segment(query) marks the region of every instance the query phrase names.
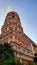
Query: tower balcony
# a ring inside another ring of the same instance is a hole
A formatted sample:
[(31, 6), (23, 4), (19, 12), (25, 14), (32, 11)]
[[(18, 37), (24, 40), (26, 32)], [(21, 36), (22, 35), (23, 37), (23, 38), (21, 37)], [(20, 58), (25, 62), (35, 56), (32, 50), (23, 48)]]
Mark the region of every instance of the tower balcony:
[[(28, 50), (25, 49), (23, 50), (22, 48), (19, 49), (19, 47), (13, 46), (13, 50), (16, 51), (19, 53), (29, 56), (33, 58), (34, 57), (34, 54), (32, 52), (30, 53), (30, 52), (28, 52)], [(25, 51), (24, 51), (25, 50)]]

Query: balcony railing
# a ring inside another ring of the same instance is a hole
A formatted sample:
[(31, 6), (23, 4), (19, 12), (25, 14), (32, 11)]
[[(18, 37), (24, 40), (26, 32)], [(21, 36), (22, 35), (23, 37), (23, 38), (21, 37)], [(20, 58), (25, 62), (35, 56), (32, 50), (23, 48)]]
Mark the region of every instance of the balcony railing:
[(33, 53), (29, 53), (28, 50), (24, 49), (24, 51), (21, 47), (19, 50), (19, 47), (13, 46), (13, 50), (14, 50), (25, 55), (32, 57), (34, 57), (34, 54)]
[(33, 61), (33, 58), (29, 57), (25, 55), (21, 55), (17, 54), (16, 57), (23, 59), (30, 60), (28, 61)]

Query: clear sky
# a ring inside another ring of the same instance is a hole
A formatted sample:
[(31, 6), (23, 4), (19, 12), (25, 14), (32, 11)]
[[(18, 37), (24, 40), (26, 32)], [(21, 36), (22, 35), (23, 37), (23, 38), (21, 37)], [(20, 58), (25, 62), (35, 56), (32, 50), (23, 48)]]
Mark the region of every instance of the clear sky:
[[(0, 30), (1, 30), (1, 26), (2, 26), (5, 20), (5, 18), (8, 12), (11, 11), (15, 11), (19, 14), (21, 21), (22, 26), (25, 33), (37, 44), (37, 0), (0, 0)], [(1, 34), (1, 31), (0, 32)]]

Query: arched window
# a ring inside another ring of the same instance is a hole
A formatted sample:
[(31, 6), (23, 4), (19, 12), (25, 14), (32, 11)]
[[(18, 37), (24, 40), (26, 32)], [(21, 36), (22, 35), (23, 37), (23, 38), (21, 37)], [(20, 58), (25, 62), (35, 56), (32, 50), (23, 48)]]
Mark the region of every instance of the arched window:
[(14, 16), (13, 14), (12, 18), (16, 17)]

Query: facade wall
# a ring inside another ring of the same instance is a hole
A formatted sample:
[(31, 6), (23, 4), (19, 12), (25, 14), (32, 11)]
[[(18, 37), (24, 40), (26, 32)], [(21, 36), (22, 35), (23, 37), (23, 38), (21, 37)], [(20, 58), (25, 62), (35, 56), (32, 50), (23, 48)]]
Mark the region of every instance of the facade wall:
[(2, 44), (5, 43), (9, 43), (13, 49), (14, 51), (15, 57), (18, 61), (19, 59), (21, 63), (25, 63), (23, 64), (26, 65), (29, 61), (33, 61), (35, 51), (34, 48), (36, 48), (36, 45), (32, 45), (35, 43), (33, 42), (32, 42), (28, 36), (23, 32), (23, 28), (22, 28), (19, 16), (16, 12), (9, 12), (6, 17), (5, 20), (4, 24), (1, 29), (1, 33), (0, 40)]

